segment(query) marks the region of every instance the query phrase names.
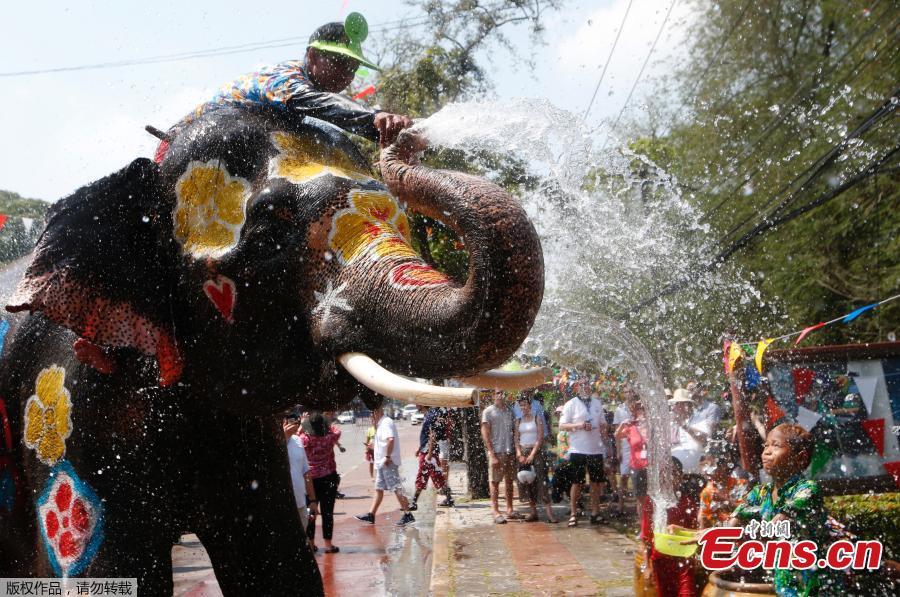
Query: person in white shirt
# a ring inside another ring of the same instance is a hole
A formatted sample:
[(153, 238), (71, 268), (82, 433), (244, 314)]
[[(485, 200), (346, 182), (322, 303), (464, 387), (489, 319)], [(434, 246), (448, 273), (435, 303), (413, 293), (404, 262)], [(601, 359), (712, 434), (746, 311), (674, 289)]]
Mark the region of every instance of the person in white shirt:
[(302, 442), (296, 434), (301, 425), (299, 417), (291, 417), (283, 419), (283, 430), (287, 444), (287, 452), (293, 491), (304, 534), (308, 525), (308, 516), (316, 516), (318, 503), (312, 480), (309, 474), (310, 468)]
[(401, 459), (398, 433), (394, 421), (385, 415), (383, 407), (379, 406), (373, 412), (373, 419), (376, 423), (376, 433), (374, 439), (375, 493), (369, 512), (364, 515), (356, 515), (358, 520), (371, 524), (375, 524), (375, 516), (383, 499), (384, 491), (391, 491), (395, 493), (403, 513), (402, 518), (397, 522), (397, 526), (405, 526), (415, 521), (409, 509), (409, 503), (403, 492), (402, 481), (399, 470)]
[(717, 428), (722, 416), (720, 405), (713, 401), (709, 400), (709, 393), (703, 384), (696, 382), (688, 382), (686, 389), (694, 403), (693, 414), (689, 423), (690, 426), (703, 430), (709, 439), (715, 436)]
[(709, 430), (705, 422), (697, 422), (692, 419), (694, 403), (686, 389), (677, 388), (672, 398), (668, 401), (671, 408), (671, 454), (681, 462), (684, 474), (700, 474), (700, 460), (709, 437)]
[(569, 458), (572, 473), (572, 486), (570, 490), (570, 516), (568, 526), (573, 527), (577, 525), (577, 505), (585, 479), (585, 470), (589, 475), (591, 500), (591, 524), (599, 524), (605, 521), (599, 511), (600, 499), (606, 479), (604, 469), (604, 457), (607, 453), (607, 427), (604, 409), (599, 399), (591, 397), (589, 383), (580, 380), (573, 386), (577, 394), (564, 405), (560, 420), (559, 428), (569, 433)]

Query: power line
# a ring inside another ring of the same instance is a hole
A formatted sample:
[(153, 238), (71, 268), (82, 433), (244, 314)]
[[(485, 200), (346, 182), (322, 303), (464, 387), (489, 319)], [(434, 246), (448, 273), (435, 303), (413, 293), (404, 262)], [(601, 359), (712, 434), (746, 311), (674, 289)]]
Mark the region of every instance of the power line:
[(605, 63), (599, 79), (589, 103), (582, 117), (582, 121), (585, 121), (591, 109), (606, 73), (619, 40), (629, 13), (633, 3), (633, 0), (629, 0), (626, 10), (606, 62)]
[[(612, 132), (618, 124), (635, 90), (659, 40), (671, 13), (678, 0), (673, 0), (670, 5), (662, 24), (653, 42), (646, 58), (622, 107), (615, 121), (610, 130)], [(601, 148), (601, 153), (605, 148), (609, 141), (609, 135)]]
[[(170, 62), (220, 56), (254, 51), (259, 50), (293, 46), (308, 39), (309, 35), (304, 35), (228, 46), (141, 58), (65, 67), (8, 72), (0, 73), (0, 77), (6, 78), (44, 74), (113, 68)], [(427, 19), (420, 19), (405, 22), (399, 21), (390, 21), (386, 23), (402, 23), (376, 28), (369, 33), (377, 33), (423, 25), (427, 23)]]
[[(900, 144), (884, 155), (874, 160), (868, 164), (855, 175), (840, 186), (828, 191), (809, 203), (779, 218), (766, 222), (764, 227), (760, 227), (753, 235), (742, 239), (734, 244), (706, 265), (700, 267), (697, 273), (708, 271), (720, 264), (742, 247), (747, 245), (754, 238), (776, 226), (787, 222), (799, 216), (836, 198), (851, 188), (870, 177), (879, 173), (880, 168), (900, 151)], [(619, 320), (626, 320), (646, 307), (663, 297), (674, 293), (682, 289), (692, 281), (692, 277), (686, 276), (682, 280), (671, 283), (656, 294), (641, 301), (619, 316)]]
[[(874, 25), (861, 35), (837, 60), (826, 73), (816, 72), (806, 83), (801, 83), (786, 103), (794, 102), (789, 108), (781, 111), (766, 124), (757, 138), (746, 148), (741, 151), (738, 156), (739, 160), (734, 170), (740, 171), (758, 146), (769, 138), (787, 117), (793, 114), (800, 105), (810, 99), (816, 90), (816, 79), (820, 82), (833, 74), (850, 54), (867, 38), (878, 29), (878, 18)], [(763, 170), (758, 163), (751, 173), (746, 171), (738, 177), (740, 181), (720, 202), (711, 208), (701, 217), (701, 221), (707, 220), (717, 211), (727, 203), (732, 193), (749, 183)], [(840, 87), (853, 80), (857, 79), (867, 67), (876, 61), (866, 58), (867, 51), (847, 73), (845, 77), (833, 86)], [(888, 31), (893, 29), (893, 23), (889, 23)], [(797, 99), (805, 88), (806, 92), (801, 98)], [(888, 36), (888, 46), (893, 47)], [(887, 10), (881, 16), (887, 15)]]
[[(756, 211), (765, 210), (774, 203), (781, 194), (785, 192), (804, 176), (808, 176), (804, 182), (790, 195), (781, 201), (777, 207), (764, 217), (764, 220), (772, 216), (792, 202), (806, 186), (821, 174), (825, 167), (833, 163), (852, 140), (862, 135), (895, 110), (897, 106), (895, 101), (900, 92), (900, 88), (897, 88), (888, 96), (886, 100), (859, 125), (852, 131), (844, 136), (837, 144), (811, 164), (791, 181), (785, 185), (764, 205)], [(733, 227), (719, 241), (723, 242), (752, 219), (752, 215)]]

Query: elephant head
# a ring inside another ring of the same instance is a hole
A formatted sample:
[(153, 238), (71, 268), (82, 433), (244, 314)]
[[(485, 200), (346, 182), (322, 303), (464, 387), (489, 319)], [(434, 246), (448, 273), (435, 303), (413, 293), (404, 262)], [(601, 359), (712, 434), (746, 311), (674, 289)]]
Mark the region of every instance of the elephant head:
[[(117, 360), (155, 356), (162, 385), (178, 382), (199, 389), (218, 405), (243, 409), (252, 403), (273, 411), (300, 401), (312, 407), (335, 406), (356, 394), (370, 395), (338, 362), (353, 368), (349, 355), (366, 354), (365, 363), (405, 375), (428, 378), (473, 375), (501, 364), (520, 345), (534, 321), (543, 293), (543, 264), (539, 239), (522, 209), (509, 194), (484, 179), (453, 172), (432, 170), (415, 162), (424, 141), (408, 134), (380, 155), (384, 184), (374, 177), (360, 152), (338, 129), (308, 120), (292, 126), (269, 114), (223, 109), (198, 119), (177, 136), (161, 164), (139, 159), (123, 170), (84, 188), (54, 205), (34, 259), (7, 309), (36, 311), (77, 333), (76, 354), (99, 369), (113, 369)], [(457, 283), (423, 261), (412, 247), (406, 206), (441, 220), (460, 232), (470, 255), (467, 280)]]

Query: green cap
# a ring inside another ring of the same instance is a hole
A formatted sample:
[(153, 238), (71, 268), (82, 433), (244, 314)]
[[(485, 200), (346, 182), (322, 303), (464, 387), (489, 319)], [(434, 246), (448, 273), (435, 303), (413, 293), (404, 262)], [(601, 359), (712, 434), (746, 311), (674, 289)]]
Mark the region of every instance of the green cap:
[(361, 43), (368, 37), (368, 27), (366, 19), (360, 13), (354, 12), (348, 15), (343, 24), (343, 31), (339, 31), (340, 35), (334, 35), (336, 28), (330, 27), (334, 24), (329, 24), (319, 28), (313, 34), (308, 45), (319, 50), (343, 55), (355, 59), (365, 66), (376, 70), (380, 70), (378, 66), (365, 58), (362, 52)]

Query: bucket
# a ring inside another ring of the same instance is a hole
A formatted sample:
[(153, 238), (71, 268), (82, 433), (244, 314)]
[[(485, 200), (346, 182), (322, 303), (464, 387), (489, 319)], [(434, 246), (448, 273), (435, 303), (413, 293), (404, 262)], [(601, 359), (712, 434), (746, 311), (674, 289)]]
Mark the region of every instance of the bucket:
[(697, 532), (677, 530), (675, 534), (654, 533), (654, 546), (657, 551), (663, 554), (671, 556), (686, 558), (693, 556), (698, 547), (697, 543), (693, 543), (685, 545), (681, 544), (681, 542), (695, 537)]
[(775, 597), (776, 593), (772, 584), (763, 582), (742, 582), (734, 578), (720, 572), (715, 572), (710, 575), (709, 580), (702, 594), (702, 597), (753, 597), (768, 596)]

